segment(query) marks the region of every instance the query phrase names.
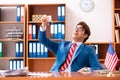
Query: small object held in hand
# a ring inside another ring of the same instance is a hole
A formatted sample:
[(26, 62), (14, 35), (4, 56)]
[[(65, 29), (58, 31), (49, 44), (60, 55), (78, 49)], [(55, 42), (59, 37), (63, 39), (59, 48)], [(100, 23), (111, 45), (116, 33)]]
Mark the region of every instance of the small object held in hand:
[(51, 25), (52, 21), (52, 16), (50, 15), (48, 15), (48, 20), (47, 25)]

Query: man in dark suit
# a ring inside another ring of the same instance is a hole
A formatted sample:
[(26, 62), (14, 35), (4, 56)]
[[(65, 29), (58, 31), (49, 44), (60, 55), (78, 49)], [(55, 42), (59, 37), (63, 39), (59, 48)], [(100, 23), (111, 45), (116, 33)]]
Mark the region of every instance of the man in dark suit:
[[(48, 20), (48, 16), (46, 15), (45, 15), (41, 17), (43, 18), (41, 19), (42, 23), (38, 32), (39, 36), (39, 41), (49, 49), (52, 53), (56, 55), (56, 60), (52, 67), (50, 71), (53, 72), (66, 71), (77, 72), (77, 71), (81, 72), (85, 70), (86, 68), (84, 67), (88, 67), (92, 70), (98, 70), (102, 69), (101, 65), (96, 56), (95, 52), (93, 48), (83, 43), (89, 38), (90, 34), (90, 30), (88, 25), (84, 22), (79, 22), (76, 26), (73, 31), (72, 38), (74, 40), (70, 41), (67, 41), (63, 40), (59, 42), (56, 42), (51, 40), (46, 37), (46, 29)], [(74, 41), (77, 45), (75, 49), (74, 53), (71, 60), (70, 61), (70, 62), (63, 71), (62, 69), (61, 71), (61, 68), (65, 62), (69, 52), (71, 46)]]

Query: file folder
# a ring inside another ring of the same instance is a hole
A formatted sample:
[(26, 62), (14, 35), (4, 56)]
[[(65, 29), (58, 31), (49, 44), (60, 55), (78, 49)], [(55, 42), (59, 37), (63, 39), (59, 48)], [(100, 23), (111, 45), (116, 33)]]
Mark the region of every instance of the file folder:
[(41, 42), (41, 57), (44, 57), (44, 46)]
[(58, 24), (58, 39), (62, 39), (62, 24)]
[(0, 42), (0, 57), (2, 57), (2, 42)]
[(16, 60), (17, 66), (16, 70), (17, 68), (17, 70), (20, 69), (21, 69), (20, 62), (20, 60)]
[(19, 57), (20, 55), (20, 43), (18, 42), (17, 41), (15, 46), (16, 48), (16, 57)]
[(35, 56), (40, 57), (41, 57), (40, 50), (41, 50), (40, 45), (40, 44), (41, 43), (37, 42), (37, 55)]
[(33, 42), (29, 42), (29, 52), (28, 56), (31, 57), (33, 57), (32, 53), (33, 55), (32, 50), (33, 52), (32, 48), (33, 50), (32, 43)]
[(21, 6), (21, 22), (24, 22), (24, 8), (25, 7)]
[(57, 28), (57, 24), (54, 24), (54, 31), (53, 38), (55, 39), (59, 38), (57, 36), (58, 29)]
[(32, 39), (32, 24), (29, 24), (28, 29), (28, 39)]
[(33, 48), (32, 46), (33, 50), (33, 55), (32, 53), (33, 57), (36, 57), (36, 42), (33, 42)]
[(61, 21), (65, 21), (65, 6), (62, 6), (62, 10)]
[(50, 28), (50, 32), (51, 38), (53, 38), (54, 30), (54, 24), (51, 24)]
[(13, 60), (9, 60), (9, 70), (13, 70)]
[(20, 13), (21, 15), (21, 7), (19, 6), (17, 6), (16, 13), (16, 21), (19, 22), (22, 20), (20, 19), (21, 17)]
[(48, 48), (47, 47), (43, 47), (45, 48), (44, 58), (45, 56), (47, 59), (48, 55)]
[(32, 28), (32, 32), (33, 30), (32, 35), (32, 39), (36, 39), (36, 25), (33, 25)]
[(62, 7), (60, 6), (58, 6), (58, 21), (61, 21), (62, 9)]
[(62, 39), (65, 39), (65, 24), (62, 24)]
[(20, 52), (19, 57), (23, 57), (23, 44), (24, 43), (20, 42)]

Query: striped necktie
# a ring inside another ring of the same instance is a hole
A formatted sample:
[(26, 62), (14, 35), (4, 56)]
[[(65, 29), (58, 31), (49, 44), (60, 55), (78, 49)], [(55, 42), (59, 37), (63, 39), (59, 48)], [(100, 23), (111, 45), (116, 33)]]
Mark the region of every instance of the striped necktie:
[(65, 61), (61, 66), (60, 69), (60, 71), (64, 71), (68, 66), (69, 65), (73, 55), (76, 47), (78, 45), (76, 43), (72, 43), (72, 44), (69, 51)]

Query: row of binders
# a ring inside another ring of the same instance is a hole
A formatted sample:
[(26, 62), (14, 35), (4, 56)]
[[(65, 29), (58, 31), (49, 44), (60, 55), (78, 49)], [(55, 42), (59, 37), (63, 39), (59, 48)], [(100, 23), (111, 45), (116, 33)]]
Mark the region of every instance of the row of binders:
[(34, 24), (29, 24), (28, 29), (28, 39), (37, 39), (37, 35), (35, 34), (37, 34), (36, 30), (37, 26)]
[(52, 39), (64, 39), (65, 37), (65, 24), (57, 23), (59, 24), (51, 24), (50, 29), (50, 34)]
[(31, 58), (40, 58), (40, 57), (44, 58), (48, 57), (48, 50), (42, 43), (38, 42), (29, 42), (29, 51), (28, 56)]
[(60, 5), (59, 7), (58, 5), (58, 21), (65, 21), (65, 6), (64, 5)]
[(18, 57), (23, 57), (23, 42), (16, 42), (15, 47), (16, 48), (15, 53), (16, 51), (15, 56)]
[(19, 22), (24, 22), (24, 6), (17, 6), (16, 11), (16, 21)]
[(12, 59), (14, 60), (9, 60), (9, 70), (14, 70), (23, 69), (24, 65), (23, 60), (16, 60)]
[[(21, 42), (16, 42), (15, 45), (16, 50), (15, 51), (15, 56), (18, 57), (23, 57), (23, 43)], [(3, 46), (3, 42), (0, 42), (0, 57), (2, 57), (3, 51), (2, 50)]]
[[(64, 39), (65, 37), (65, 24), (61, 23), (57, 23), (55, 24), (51, 24), (50, 27), (50, 34), (52, 39)], [(28, 31), (29, 29), (28, 34), (28, 39), (37, 39), (37, 30), (36, 32), (37, 28), (36, 30), (37, 26), (38, 25), (33, 24), (29, 24), (29, 28)]]

